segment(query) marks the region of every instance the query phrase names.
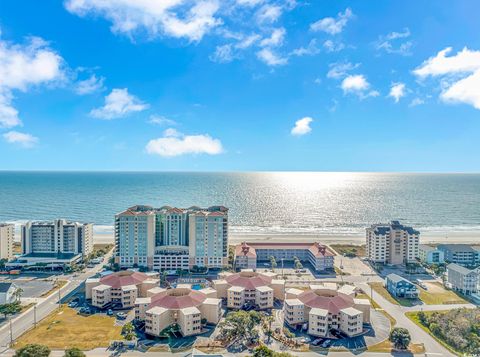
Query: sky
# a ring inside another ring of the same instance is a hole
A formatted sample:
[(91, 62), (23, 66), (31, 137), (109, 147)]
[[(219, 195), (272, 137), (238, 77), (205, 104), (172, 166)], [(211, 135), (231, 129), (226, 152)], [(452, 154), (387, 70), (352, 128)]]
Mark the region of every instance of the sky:
[(289, 171), (480, 172), (480, 12), (480, 2), (473, 0), (334, 1), (312, 0), (1, 0), (0, 5), (0, 170)]

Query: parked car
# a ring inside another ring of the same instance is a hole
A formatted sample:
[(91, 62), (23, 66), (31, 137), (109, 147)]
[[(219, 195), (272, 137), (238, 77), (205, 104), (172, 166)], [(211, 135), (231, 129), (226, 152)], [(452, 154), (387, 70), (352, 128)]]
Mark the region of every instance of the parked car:
[(78, 303), (76, 301), (72, 301), (68, 303), (68, 307), (73, 308), (77, 307)]
[(323, 341), (323, 338), (319, 338), (315, 339), (312, 343), (312, 345), (316, 346), (320, 345)]
[(112, 309), (108, 309), (107, 311), (107, 315), (110, 316), (114, 315), (113, 314), (113, 310)]
[(322, 345), (323, 348), (328, 348), (330, 345), (331, 340), (328, 339), (324, 341)]
[(121, 312), (117, 313), (117, 319), (124, 320), (126, 319), (127, 315), (127, 314), (123, 312)]

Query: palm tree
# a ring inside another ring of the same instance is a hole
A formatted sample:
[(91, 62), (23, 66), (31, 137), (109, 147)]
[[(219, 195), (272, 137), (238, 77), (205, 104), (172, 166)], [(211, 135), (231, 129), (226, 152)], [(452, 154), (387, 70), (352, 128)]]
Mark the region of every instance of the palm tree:
[(274, 256), (270, 256), (270, 260), (272, 271), (273, 273), (275, 269), (277, 267), (277, 263), (275, 258)]
[(17, 287), (12, 295), (14, 297), (15, 301), (19, 301), (21, 297), (22, 293), (23, 295), (23, 289), (18, 287)]

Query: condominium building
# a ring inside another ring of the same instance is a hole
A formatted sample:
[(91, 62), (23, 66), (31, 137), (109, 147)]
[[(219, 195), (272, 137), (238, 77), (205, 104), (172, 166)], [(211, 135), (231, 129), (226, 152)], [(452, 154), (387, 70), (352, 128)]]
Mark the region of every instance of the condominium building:
[(227, 303), (227, 307), (234, 309), (240, 309), (245, 306), (250, 306), (259, 309), (269, 309), (273, 307), (274, 299), (283, 300), (285, 292), (285, 281), (277, 278), (277, 274), (271, 273), (258, 273), (251, 270), (244, 270), (239, 273), (223, 273), (219, 274), (219, 280), (213, 280), (214, 288), (217, 292), (217, 297), (226, 299)]
[(427, 264), (443, 264), (445, 261), (444, 256), (444, 252), (441, 250), (437, 248), (431, 246), (425, 245), (419, 245), (419, 260)]
[(248, 243), (244, 242), (236, 246), (235, 251), (235, 267), (247, 269), (255, 269), (259, 261), (269, 261), (273, 256), (280, 267), (282, 261), (293, 261), (296, 256), (300, 261), (310, 263), (315, 271), (320, 271), (333, 270), (335, 254), (326, 246), (317, 242), (313, 243), (298, 242), (292, 243), (250, 242)]
[(305, 290), (293, 289), (287, 289), (284, 304), (284, 317), (285, 323), (292, 327), (308, 325), (308, 334), (320, 337), (330, 337), (331, 330), (335, 330), (340, 331), (351, 337), (359, 335), (363, 333), (363, 323), (370, 323), (370, 303), (368, 299), (359, 299), (355, 298), (355, 287), (347, 285), (339, 287), (334, 283), (326, 283), (319, 285), (310, 285), (309, 289)]
[(459, 265), (455, 263), (451, 263), (447, 265), (447, 281), (451, 288), (464, 294), (469, 295), (477, 293), (480, 289), (480, 269), (469, 269), (463, 266)]
[(222, 316), (221, 299), (217, 299), (215, 290), (210, 289), (192, 290), (190, 285), (186, 284), (173, 289), (154, 288), (147, 292), (147, 297), (137, 298), (135, 302), (135, 318), (141, 321), (145, 321), (145, 333), (152, 336), (159, 336), (164, 329), (174, 324), (178, 325), (183, 336), (192, 336), (202, 333), (202, 320), (212, 324), (218, 324)]
[(411, 227), (405, 226), (396, 221), (393, 221), (389, 224), (375, 224), (366, 229), (366, 246), (367, 256), (369, 260), (376, 263), (380, 263), (398, 265), (415, 262), (419, 254), (419, 238), (420, 232)]
[(449, 263), (454, 263), (462, 266), (469, 267), (477, 267), (480, 263), (480, 251), (476, 250), (472, 246), (465, 244), (439, 244), (436, 248), (444, 253), (445, 261)]
[(37, 222), (28, 222), (21, 226), (22, 251), (24, 255), (40, 253), (54, 254), (55, 253), (78, 254), (89, 255), (93, 250), (93, 224), (89, 223), (82, 223), (69, 221), (62, 219), (58, 219), (50, 222), (43, 221)]
[(85, 281), (85, 297), (92, 300), (92, 305), (101, 308), (105, 308), (113, 305), (117, 305), (122, 308), (128, 308), (133, 307), (135, 302), (138, 297), (147, 297), (147, 291), (153, 288), (158, 287), (159, 283), (158, 274), (148, 274), (126, 270), (110, 274), (100, 278), (90, 278)]
[(14, 240), (15, 228), (13, 224), (0, 223), (0, 259), (4, 259), (8, 261), (13, 258), (13, 246)]
[(116, 262), (122, 267), (130, 267), (141, 266), (158, 271), (165, 270), (188, 269), (195, 265), (216, 268), (225, 267), (228, 263), (228, 209), (222, 206), (215, 206), (204, 209), (197, 207), (182, 209), (165, 206), (158, 209), (148, 206), (134, 206), (115, 216), (115, 224)]

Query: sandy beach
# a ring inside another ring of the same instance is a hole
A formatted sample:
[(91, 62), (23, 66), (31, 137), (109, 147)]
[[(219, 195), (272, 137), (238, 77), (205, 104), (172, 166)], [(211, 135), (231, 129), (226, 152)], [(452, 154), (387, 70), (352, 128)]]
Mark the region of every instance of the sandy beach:
[[(360, 245), (365, 243), (365, 235), (341, 235), (287, 234), (242, 234), (230, 233), (230, 244), (237, 244), (244, 241), (249, 242), (258, 242), (262, 241), (269, 242), (292, 242), (296, 241), (313, 242), (317, 241), (326, 244), (342, 243), (347, 244), (356, 244)], [(464, 243), (480, 245), (480, 231), (461, 231), (457, 232), (427, 231), (421, 233), (420, 239), (421, 243)], [(94, 243), (114, 243), (113, 233), (102, 231), (104, 232), (94, 234)]]

